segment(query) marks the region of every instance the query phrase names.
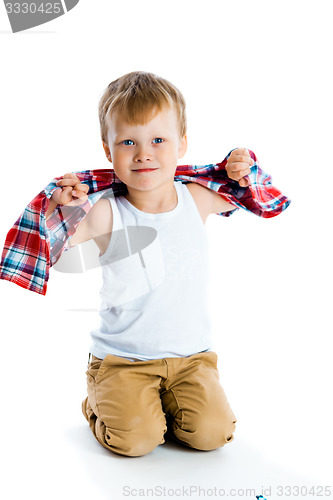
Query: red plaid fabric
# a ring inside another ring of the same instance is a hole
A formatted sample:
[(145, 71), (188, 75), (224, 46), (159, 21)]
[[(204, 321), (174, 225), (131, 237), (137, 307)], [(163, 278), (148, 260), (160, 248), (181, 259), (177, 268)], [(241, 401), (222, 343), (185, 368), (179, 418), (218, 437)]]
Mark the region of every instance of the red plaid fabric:
[[(107, 190), (112, 189), (114, 196), (124, 195), (127, 191), (126, 185), (121, 182), (112, 169), (102, 169), (75, 172), (81, 183), (89, 184), (89, 194), (88, 199), (83, 205), (75, 207), (61, 206), (57, 207), (46, 225), (45, 217), (53, 191), (58, 188), (55, 183), (63, 177), (56, 177), (31, 201), (9, 231), (6, 237), (0, 264), (0, 279), (11, 281), (22, 287), (45, 296), (50, 268), (67, 248), (67, 239), (74, 234), (78, 225), (94, 204)], [(225, 167), (232, 150), (221, 163), (199, 166), (193, 165), (177, 166), (174, 179), (184, 183), (195, 182), (215, 191), (224, 199), (235, 206), (234, 210), (217, 214), (223, 216), (228, 217), (237, 210), (241, 208), (261, 217), (267, 218), (276, 216), (288, 207), (292, 201), (271, 184), (271, 176), (265, 173), (260, 167), (255, 154), (249, 150), (251, 156), (255, 162), (251, 168), (251, 172), (247, 177), (251, 185), (245, 188), (240, 187), (238, 182), (229, 179)]]

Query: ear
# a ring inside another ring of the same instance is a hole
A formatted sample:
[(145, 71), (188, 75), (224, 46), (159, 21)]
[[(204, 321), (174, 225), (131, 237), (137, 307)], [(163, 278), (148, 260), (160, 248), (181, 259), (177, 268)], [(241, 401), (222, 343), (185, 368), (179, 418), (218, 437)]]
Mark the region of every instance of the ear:
[(180, 140), (178, 150), (178, 159), (182, 158), (185, 154), (187, 150), (187, 137), (185, 134)]
[(103, 142), (102, 141), (103, 148), (105, 152), (107, 159), (112, 163), (111, 153), (108, 145)]

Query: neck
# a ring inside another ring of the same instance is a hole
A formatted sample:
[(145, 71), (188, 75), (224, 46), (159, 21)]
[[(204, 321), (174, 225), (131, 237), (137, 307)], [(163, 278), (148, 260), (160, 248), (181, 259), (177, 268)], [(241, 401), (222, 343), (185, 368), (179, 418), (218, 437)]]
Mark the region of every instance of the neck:
[(161, 213), (170, 211), (177, 207), (178, 200), (177, 193), (173, 183), (167, 186), (163, 185), (151, 191), (141, 191), (127, 186), (128, 193), (124, 197), (134, 206), (141, 211), (149, 213)]

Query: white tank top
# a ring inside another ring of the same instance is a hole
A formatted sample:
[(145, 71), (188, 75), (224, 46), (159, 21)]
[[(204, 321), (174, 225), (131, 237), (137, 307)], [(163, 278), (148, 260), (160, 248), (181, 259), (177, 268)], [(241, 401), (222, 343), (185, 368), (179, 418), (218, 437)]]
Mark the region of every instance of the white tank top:
[(100, 327), (90, 332), (93, 340), (90, 352), (102, 360), (108, 353), (134, 360), (161, 359), (167, 357), (181, 357), (211, 349), (211, 326), (207, 306), (207, 298), (209, 278), (208, 246), (206, 230), (194, 200), (187, 187), (180, 181), (174, 181), (179, 203), (172, 211), (157, 214), (142, 212), (134, 206), (123, 196), (109, 197), (113, 213), (113, 226), (110, 241), (106, 251), (99, 259), (101, 265), (103, 282), (100, 292), (101, 303), (99, 314), (101, 319)]

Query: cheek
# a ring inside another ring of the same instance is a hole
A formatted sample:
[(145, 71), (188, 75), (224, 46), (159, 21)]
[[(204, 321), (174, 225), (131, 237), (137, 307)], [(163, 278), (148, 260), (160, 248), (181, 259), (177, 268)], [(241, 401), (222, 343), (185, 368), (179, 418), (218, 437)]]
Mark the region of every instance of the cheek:
[(122, 150), (115, 150), (112, 157), (113, 159), (113, 163), (115, 163), (120, 169), (122, 166), (122, 165), (126, 166), (126, 165), (130, 159), (131, 155), (128, 151)]
[(160, 150), (160, 158), (170, 159), (171, 158), (177, 158), (178, 154), (178, 151), (176, 145), (171, 145), (167, 148), (162, 149), (164, 150)]

